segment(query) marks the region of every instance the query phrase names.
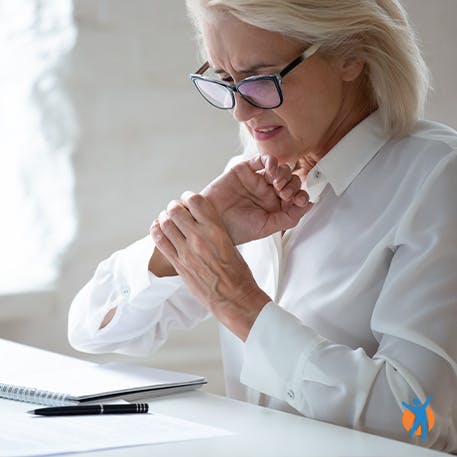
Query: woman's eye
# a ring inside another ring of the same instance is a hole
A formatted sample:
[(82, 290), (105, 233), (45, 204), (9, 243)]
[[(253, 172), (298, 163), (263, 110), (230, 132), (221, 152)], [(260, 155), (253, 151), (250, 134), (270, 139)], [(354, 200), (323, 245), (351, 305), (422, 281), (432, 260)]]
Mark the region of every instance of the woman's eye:
[(229, 76), (224, 76), (226, 77), (221, 78), (221, 81), (229, 83), (232, 83), (233, 82), (233, 78)]

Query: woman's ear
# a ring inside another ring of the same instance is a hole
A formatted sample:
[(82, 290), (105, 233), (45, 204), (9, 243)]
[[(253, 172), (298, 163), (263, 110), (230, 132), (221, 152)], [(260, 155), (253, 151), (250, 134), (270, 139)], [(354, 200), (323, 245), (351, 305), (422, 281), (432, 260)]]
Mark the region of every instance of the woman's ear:
[(343, 81), (349, 82), (353, 81), (359, 77), (363, 70), (366, 63), (363, 59), (353, 56), (348, 57), (344, 57), (340, 63), (340, 67), (341, 75)]

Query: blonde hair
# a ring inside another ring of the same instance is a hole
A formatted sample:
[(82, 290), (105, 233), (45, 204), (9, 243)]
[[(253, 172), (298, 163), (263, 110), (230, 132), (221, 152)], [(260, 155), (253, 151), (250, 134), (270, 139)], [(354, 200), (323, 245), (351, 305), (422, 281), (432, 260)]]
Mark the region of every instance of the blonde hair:
[(200, 46), (202, 50), (201, 32), (201, 20), (217, 12), (228, 13), (242, 21), (257, 27), (282, 34), (305, 44), (316, 44), (320, 46), (319, 51), (327, 55), (357, 56), (366, 62), (366, 73), (372, 98), (378, 109), (383, 120), (386, 133), (392, 136), (404, 136), (412, 131), (418, 119), (422, 117), (425, 103), (430, 85), (430, 73), (419, 49), (414, 31), (410, 25), (405, 11), (398, 0), (186, 0), (187, 7), (200, 39)]

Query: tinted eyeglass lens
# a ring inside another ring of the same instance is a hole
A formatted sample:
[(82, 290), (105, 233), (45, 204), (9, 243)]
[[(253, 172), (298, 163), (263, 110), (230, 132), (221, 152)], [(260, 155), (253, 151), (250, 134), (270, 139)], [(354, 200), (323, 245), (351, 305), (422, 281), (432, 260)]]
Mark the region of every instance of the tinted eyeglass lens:
[(269, 79), (261, 79), (259, 80), (247, 81), (241, 84), (238, 88), (239, 93), (246, 99), (255, 105), (262, 108), (269, 108), (278, 106), (280, 103), (280, 96), (274, 81)]
[(232, 96), (229, 89), (219, 84), (209, 81), (197, 79), (194, 81), (202, 95), (211, 103), (216, 106), (222, 108), (232, 108), (233, 103)]

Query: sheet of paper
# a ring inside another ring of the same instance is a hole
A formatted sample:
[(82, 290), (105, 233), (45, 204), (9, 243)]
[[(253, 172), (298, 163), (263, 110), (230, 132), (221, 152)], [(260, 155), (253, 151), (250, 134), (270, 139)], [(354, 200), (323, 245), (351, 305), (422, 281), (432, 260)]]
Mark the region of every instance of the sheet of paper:
[(79, 452), (169, 442), (174, 442), (234, 434), (225, 430), (167, 416), (151, 413), (147, 414), (76, 416), (55, 417), (33, 416), (26, 413), (27, 409), (34, 409), (34, 405), (18, 404), (17, 408), (8, 408), (7, 418), (0, 410), (0, 423), (7, 425), (0, 427), (0, 456), (5, 457), (19, 457), (47, 455), (58, 453)]

